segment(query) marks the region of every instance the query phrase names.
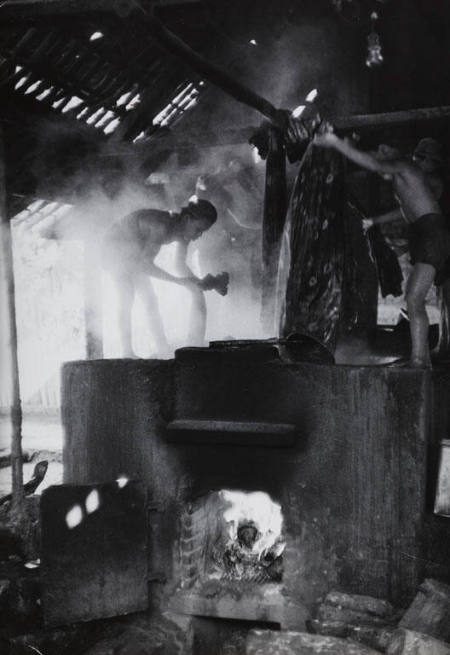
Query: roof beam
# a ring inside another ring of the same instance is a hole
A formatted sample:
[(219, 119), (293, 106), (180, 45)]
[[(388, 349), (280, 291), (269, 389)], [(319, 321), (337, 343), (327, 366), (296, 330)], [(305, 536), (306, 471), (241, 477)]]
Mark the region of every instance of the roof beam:
[(128, 0), (3, 0), (0, 6), (0, 19), (17, 19), (33, 17), (41, 15), (58, 14), (68, 14), (94, 12), (115, 12), (121, 16), (127, 16), (133, 9), (133, 2)]
[[(55, 14), (95, 12), (103, 11), (108, 12), (115, 12), (121, 16), (126, 16), (136, 8), (136, 3), (132, 0), (2, 0), (0, 7), (0, 18), (5, 17), (9, 18), (14, 17), (27, 17), (45, 14)], [(174, 6), (181, 6), (187, 4), (199, 4), (199, 0), (153, 0), (153, 5), (158, 8), (162, 8)]]
[(402, 125), (413, 122), (420, 121), (436, 120), (450, 118), (450, 106), (442, 106), (440, 107), (419, 108), (374, 114), (353, 115), (353, 116), (331, 118), (330, 121), (334, 124), (337, 129), (355, 129), (367, 127), (378, 127), (385, 126)]

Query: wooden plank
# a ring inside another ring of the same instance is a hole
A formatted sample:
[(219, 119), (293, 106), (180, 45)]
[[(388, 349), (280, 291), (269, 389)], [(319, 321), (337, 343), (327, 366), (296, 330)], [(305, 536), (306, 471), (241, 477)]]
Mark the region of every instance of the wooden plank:
[(245, 446), (254, 445), (280, 447), (290, 447), (296, 442), (296, 426), (291, 424), (217, 420), (199, 420), (179, 419), (169, 423), (167, 427), (167, 437), (169, 441), (187, 443), (212, 443), (231, 444)]
[(436, 494), (434, 508), (434, 513), (447, 517), (450, 517), (450, 440), (441, 440), (440, 447)]

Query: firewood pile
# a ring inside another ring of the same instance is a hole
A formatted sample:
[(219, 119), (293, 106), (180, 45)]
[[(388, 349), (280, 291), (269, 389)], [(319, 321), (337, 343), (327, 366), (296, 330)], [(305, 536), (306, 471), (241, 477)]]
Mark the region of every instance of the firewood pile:
[(316, 655), (376, 655), (381, 652), (390, 655), (450, 655), (450, 585), (427, 578), (420, 586), (411, 606), (404, 612), (394, 609), (388, 601), (365, 596), (330, 591), (319, 606), (308, 627), (313, 632), (280, 632), (261, 630), (251, 630), (247, 640), (246, 655)]

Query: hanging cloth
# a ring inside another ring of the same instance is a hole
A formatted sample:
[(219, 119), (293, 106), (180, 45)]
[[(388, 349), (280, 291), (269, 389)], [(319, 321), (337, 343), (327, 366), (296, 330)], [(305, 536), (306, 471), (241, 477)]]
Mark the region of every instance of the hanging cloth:
[(342, 295), (344, 256), (344, 240), (345, 164), (341, 155), (332, 150), (321, 149), (310, 144), (303, 157), (291, 196), (282, 243), (277, 290), (277, 315), (280, 322), (280, 330), (282, 337), (294, 333), (309, 334), (333, 350), (336, 342)]
[[(399, 296), (403, 293), (402, 288), (403, 274), (397, 256), (392, 248), (390, 247), (380, 229), (379, 226), (372, 226), (366, 233), (371, 257), (376, 267), (377, 275), (381, 293), (384, 299), (387, 295)], [(348, 210), (350, 217), (355, 221), (362, 222), (366, 217), (353, 200), (348, 202)]]

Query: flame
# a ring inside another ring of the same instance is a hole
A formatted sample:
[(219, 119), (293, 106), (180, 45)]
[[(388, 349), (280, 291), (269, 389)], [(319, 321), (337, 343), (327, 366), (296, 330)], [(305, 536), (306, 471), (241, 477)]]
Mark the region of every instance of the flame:
[[(270, 496), (264, 492), (254, 492), (248, 493), (237, 491), (224, 490), (220, 492), (223, 499), (231, 505), (224, 511), (224, 518), (228, 525), (228, 532), (230, 539), (235, 540), (237, 536), (237, 528), (242, 521), (249, 520), (253, 521), (261, 535), (256, 542), (253, 549), (260, 556), (274, 545), (281, 538), (283, 519), (280, 505), (271, 500)], [(284, 549), (284, 545), (281, 541), (277, 548), (280, 554)]]
[(310, 91), (306, 97), (306, 101), (309, 102), (313, 102), (316, 98), (318, 96), (318, 92), (317, 89), (314, 89)]

